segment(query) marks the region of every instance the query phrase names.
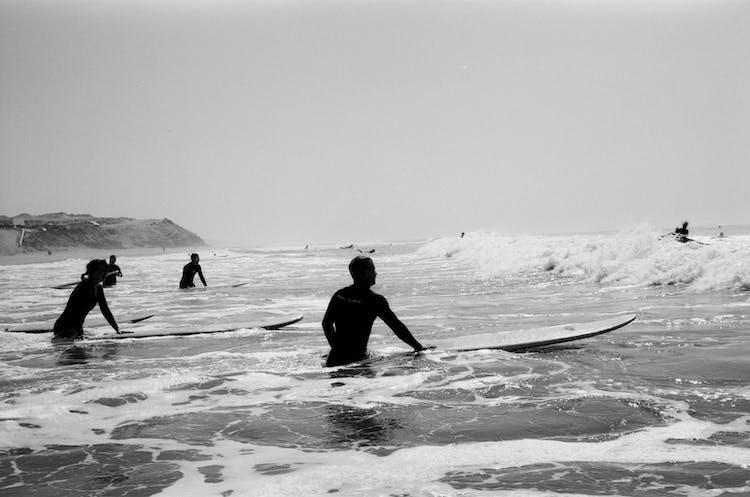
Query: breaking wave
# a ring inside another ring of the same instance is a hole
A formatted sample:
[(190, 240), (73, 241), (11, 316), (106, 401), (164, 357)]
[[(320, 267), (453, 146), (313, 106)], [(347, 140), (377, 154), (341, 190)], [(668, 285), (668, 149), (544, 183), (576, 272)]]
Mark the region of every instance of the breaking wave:
[(484, 275), (491, 276), (503, 274), (545, 272), (565, 278), (609, 285), (640, 285), (647, 286), (686, 285), (696, 291), (727, 289), (750, 291), (750, 236), (736, 236), (729, 238), (699, 238), (692, 242), (679, 243), (648, 225), (641, 225), (615, 234), (543, 236), (539, 235), (505, 236), (494, 232), (482, 231), (467, 233), (464, 238), (448, 237), (428, 242), (418, 250), (421, 255), (439, 258), (446, 258), (472, 265)]

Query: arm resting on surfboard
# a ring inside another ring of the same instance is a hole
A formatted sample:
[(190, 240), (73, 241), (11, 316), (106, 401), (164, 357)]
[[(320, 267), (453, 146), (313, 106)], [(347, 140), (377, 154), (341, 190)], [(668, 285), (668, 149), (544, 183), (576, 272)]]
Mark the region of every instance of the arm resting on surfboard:
[(389, 326), (396, 336), (409, 345), (416, 351), (424, 350), (424, 347), (414, 337), (406, 326), (400, 321), (387, 304), (379, 316), (385, 324)]
[(110, 325), (118, 334), (120, 333), (119, 328), (109, 308), (105, 297), (104, 292), (99, 289), (97, 299), (102, 314)]

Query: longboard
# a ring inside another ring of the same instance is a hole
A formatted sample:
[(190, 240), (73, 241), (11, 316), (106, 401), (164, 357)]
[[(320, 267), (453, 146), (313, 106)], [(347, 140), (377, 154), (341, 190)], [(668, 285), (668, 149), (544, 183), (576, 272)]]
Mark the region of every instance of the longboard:
[[(35, 324), (13, 328), (7, 328), (2, 331), (6, 332), (23, 333), (52, 333), (52, 326), (44, 324), (41, 328), (39, 324)], [(137, 323), (149, 319), (156, 314), (150, 314), (129, 319), (120, 320), (119, 322), (126, 323)], [(94, 327), (99, 326), (103, 326), (107, 324), (106, 322), (100, 323), (96, 322), (88, 325)]]
[(249, 281), (234, 284), (214, 286), (208, 286), (204, 287), (202, 286), (198, 287), (198, 286), (184, 288), (180, 288), (180, 290), (188, 291), (205, 290), (225, 289), (232, 288), (236, 288), (244, 286), (250, 283)]
[[(79, 280), (72, 282), (62, 284), (51, 287), (53, 289), (67, 289), (75, 286), (82, 281), (80, 278)], [(107, 277), (118, 273), (118, 271), (112, 271), (105, 274), (105, 278)]]
[(300, 315), (281, 321), (274, 321), (262, 323), (251, 323), (240, 325), (232, 325), (225, 327), (210, 329), (199, 329), (193, 328), (173, 330), (163, 330), (116, 334), (110, 333), (105, 335), (91, 336), (86, 336), (83, 340), (103, 340), (120, 339), (141, 338), (196, 335), (201, 334), (210, 334), (230, 332), (245, 329), (255, 329), (276, 330), (296, 323), (302, 320), (304, 316)]
[(635, 313), (598, 321), (578, 324), (566, 324), (554, 326), (514, 331), (466, 336), (436, 344), (439, 349), (454, 351), (469, 351), (485, 349), (500, 349), (515, 352), (592, 337), (613, 331), (627, 325), (636, 318)]

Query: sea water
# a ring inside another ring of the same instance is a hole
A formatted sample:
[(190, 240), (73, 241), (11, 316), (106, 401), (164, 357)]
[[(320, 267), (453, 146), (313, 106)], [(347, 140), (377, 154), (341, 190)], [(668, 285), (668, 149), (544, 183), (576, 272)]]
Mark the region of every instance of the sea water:
[[(460, 353), (436, 349), (416, 356), (378, 320), (372, 332), (369, 361), (349, 367), (323, 368), (327, 344), (319, 324), (332, 292), (350, 283), (346, 265), (357, 250), (332, 247), (269, 250), (249, 249), (203, 250), (201, 264), (210, 288), (184, 291), (176, 289), (187, 254), (118, 258), (124, 277), (105, 293), (116, 319), (155, 313), (153, 319), (120, 327), (132, 331), (216, 328), (223, 325), (277, 320), (304, 313), (304, 321), (276, 332), (248, 328), (226, 334), (52, 344), (49, 336), (0, 332), (0, 492), (2, 496), (321, 496), (473, 496), (522, 495), (723, 496), (750, 495), (750, 237), (748, 231), (725, 238), (697, 237), (704, 243), (678, 243), (643, 225), (617, 234), (553, 236), (505, 236), (488, 231), (418, 243), (370, 244), (379, 277), (374, 290), (385, 295), (394, 310), (423, 344), (478, 334), (590, 321), (637, 312), (636, 322), (603, 336), (525, 353), (484, 350)], [(49, 287), (75, 279), (87, 261), (72, 261), (0, 267), (0, 328), (35, 322), (51, 324), (64, 307), (70, 292)], [(114, 332), (102, 325), (86, 328), (91, 336)], [(97, 309), (88, 317), (93, 326), (102, 321)], [(249, 281), (239, 289), (220, 286)]]

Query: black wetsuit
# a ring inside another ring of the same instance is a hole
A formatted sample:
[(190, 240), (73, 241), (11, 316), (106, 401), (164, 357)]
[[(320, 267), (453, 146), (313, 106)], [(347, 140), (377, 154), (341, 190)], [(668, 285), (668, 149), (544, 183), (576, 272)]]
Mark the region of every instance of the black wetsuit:
[(200, 264), (194, 264), (191, 262), (184, 266), (182, 278), (179, 287), (182, 289), (196, 287), (193, 281), (196, 273), (198, 274), (200, 279), (204, 286), (206, 286), (206, 282), (204, 277), (202, 271)]
[(107, 268), (107, 272), (108, 276), (106, 276), (103, 282), (104, 286), (111, 286), (116, 285), (118, 276), (122, 276), (122, 274), (119, 266), (115, 264), (109, 264)]
[(674, 234), (676, 235), (676, 239), (679, 241), (684, 243), (691, 240), (688, 237), (689, 230), (686, 228), (684, 228), (679, 227), (675, 229)]
[(375, 318), (380, 317), (394, 332), (403, 341), (419, 351), (424, 347), (414, 338), (408, 329), (394, 314), (385, 298), (367, 288), (352, 285), (337, 291), (332, 297), (322, 323), (327, 338), (331, 349), (328, 355), (326, 366), (331, 367), (359, 361), (367, 358), (367, 345)]
[(103, 289), (98, 285), (94, 285), (88, 280), (84, 280), (79, 282), (71, 294), (67, 304), (63, 312), (56, 321), (53, 328), (54, 336), (58, 338), (74, 339), (81, 338), (83, 334), (83, 323), (88, 313), (98, 304), (102, 313), (111, 325), (115, 322), (107, 303)]

